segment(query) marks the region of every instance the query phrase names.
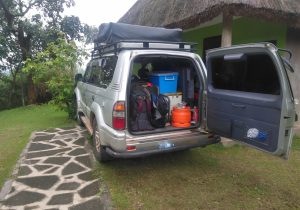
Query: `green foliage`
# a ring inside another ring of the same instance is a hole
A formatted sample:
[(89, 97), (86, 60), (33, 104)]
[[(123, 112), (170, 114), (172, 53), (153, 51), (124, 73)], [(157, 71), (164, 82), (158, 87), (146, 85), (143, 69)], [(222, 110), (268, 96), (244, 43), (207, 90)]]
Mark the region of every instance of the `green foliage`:
[(74, 116), (75, 111), (73, 101), (74, 76), (76, 69), (76, 64), (84, 54), (83, 50), (78, 49), (76, 45), (73, 41), (69, 42), (65, 39), (61, 37), (54, 42), (49, 43), (46, 49), (38, 53), (35, 57), (31, 59), (27, 59), (23, 71), (27, 73), (32, 73), (35, 84), (44, 84), (47, 90), (51, 93), (52, 97), (52, 103), (56, 104), (59, 108), (68, 112), (70, 118)]
[[(89, 43), (92, 41), (97, 29), (81, 23), (78, 17), (72, 16), (63, 18), (62, 13), (66, 7), (70, 7), (74, 5), (74, 0), (53, 0), (49, 1), (37, 0), (0, 0), (0, 74), (4, 74), (6, 79), (4, 83), (0, 84), (0, 92), (5, 92), (3, 97), (5, 106), (4, 108), (13, 107), (13, 99), (21, 95), (17, 104), (26, 102), (31, 103), (42, 103), (49, 100), (45, 95), (50, 90), (47, 90), (44, 83), (39, 81), (46, 81), (38, 78), (44, 76), (40, 74), (34, 75), (36, 71), (27, 71), (24, 75), (20, 75), (23, 67), (27, 59), (34, 60), (37, 55), (40, 54), (37, 60), (43, 58), (43, 51), (48, 47), (48, 43), (56, 42), (61, 36), (61, 31), (69, 41), (74, 40)], [(48, 66), (56, 65), (60, 62), (57, 59), (56, 63), (46, 62)], [(36, 83), (33, 84), (32, 77), (34, 77)], [(23, 86), (24, 83), (28, 85)]]
[(96, 27), (81, 23), (80, 19), (78, 17), (74, 16), (67, 16), (63, 18), (60, 24), (60, 30), (65, 33), (69, 41), (70, 40), (77, 40), (82, 42), (88, 44), (93, 42), (97, 33), (98, 33), (98, 29)]
[(98, 33), (98, 28), (94, 27), (95, 26), (90, 26), (86, 24), (84, 24), (83, 27), (83, 32), (85, 39), (85, 43), (93, 43), (95, 38), (96, 38), (96, 36)]
[[(15, 83), (11, 82), (13, 81), (12, 75), (8, 74), (2, 74), (2, 76), (0, 76), (0, 110), (22, 106), (22, 86), (26, 88), (26, 83), (22, 80), (21, 75), (17, 76), (16, 79)], [(14, 86), (13, 88), (11, 87)]]
[(79, 18), (75, 16), (67, 16), (63, 18), (60, 24), (61, 24), (61, 30), (67, 34), (68, 39), (73, 40), (79, 40), (83, 37), (81, 37), (81, 33), (83, 32), (83, 27), (81, 23)]
[(6, 82), (4, 82), (4, 78), (3, 76), (0, 80), (0, 91), (1, 89), (0, 94), (0, 110), (7, 108), (8, 104), (7, 106), (7, 94), (9, 90), (9, 84), (8, 86)]

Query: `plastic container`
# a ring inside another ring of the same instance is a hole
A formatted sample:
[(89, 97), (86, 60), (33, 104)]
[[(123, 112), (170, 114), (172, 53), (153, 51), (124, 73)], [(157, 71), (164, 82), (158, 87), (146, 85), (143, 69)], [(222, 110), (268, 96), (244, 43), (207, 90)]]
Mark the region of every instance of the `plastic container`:
[(170, 110), (172, 110), (177, 104), (182, 102), (182, 93), (180, 92), (176, 92), (178, 93), (174, 93), (164, 94), (169, 97), (170, 103)]
[(172, 111), (172, 125), (173, 127), (186, 128), (191, 126), (191, 111), (190, 107), (186, 106), (182, 105), (184, 106), (175, 106)]
[(178, 73), (176, 72), (154, 72), (156, 73), (151, 73), (149, 74), (149, 78), (150, 82), (157, 86), (159, 88), (159, 92), (160, 94), (171, 93), (176, 93), (177, 91)]

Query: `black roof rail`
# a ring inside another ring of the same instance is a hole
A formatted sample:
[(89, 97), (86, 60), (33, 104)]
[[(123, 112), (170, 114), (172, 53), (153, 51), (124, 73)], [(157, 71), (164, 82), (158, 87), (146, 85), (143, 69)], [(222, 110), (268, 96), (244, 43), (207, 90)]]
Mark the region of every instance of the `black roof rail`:
[(111, 44), (105, 45), (105, 43), (95, 43), (94, 49), (92, 52), (92, 58), (106, 54), (112, 53), (117, 55), (120, 51), (125, 50), (145, 49), (158, 50), (169, 50), (180, 51), (193, 52), (195, 51), (195, 47), (198, 43), (184, 42), (166, 42), (138, 40), (124, 40), (122, 41), (116, 42)]

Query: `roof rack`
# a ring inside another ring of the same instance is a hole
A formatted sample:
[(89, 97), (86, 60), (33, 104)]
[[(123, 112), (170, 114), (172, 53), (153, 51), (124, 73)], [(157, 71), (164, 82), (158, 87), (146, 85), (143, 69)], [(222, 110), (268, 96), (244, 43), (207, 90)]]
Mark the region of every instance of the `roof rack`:
[(154, 50), (152, 49), (163, 50), (171, 50), (180, 51), (193, 52), (195, 51), (195, 47), (198, 43), (180, 42), (170, 42), (148, 41), (130, 40), (128, 41), (124, 40), (124, 41), (117, 42), (112, 44), (106, 45), (103, 43), (95, 43), (94, 49), (92, 52), (92, 58), (97, 57), (102, 55), (105, 54), (113, 53), (117, 55), (120, 51), (125, 50), (145, 49), (149, 49)]

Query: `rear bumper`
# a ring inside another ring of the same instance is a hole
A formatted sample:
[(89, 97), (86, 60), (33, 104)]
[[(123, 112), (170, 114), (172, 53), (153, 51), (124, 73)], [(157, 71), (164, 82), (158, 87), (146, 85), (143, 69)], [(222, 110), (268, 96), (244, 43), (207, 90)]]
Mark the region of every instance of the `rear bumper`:
[[(119, 152), (113, 150), (112, 148), (108, 147), (105, 148), (107, 153), (111, 156), (117, 158), (131, 158), (147, 156), (151, 155), (156, 154), (171, 152), (183, 150), (198, 147), (204, 147), (208, 145), (213, 144), (220, 142), (220, 137), (218, 136), (214, 136), (209, 138), (208, 135), (202, 134), (200, 135), (194, 136), (188, 137), (190, 136), (176, 138), (174, 139), (166, 139), (148, 142), (138, 143), (130, 143), (126, 145), (131, 146), (135, 146), (137, 150), (133, 151)], [(164, 147), (164, 145), (167, 145), (171, 147)]]

